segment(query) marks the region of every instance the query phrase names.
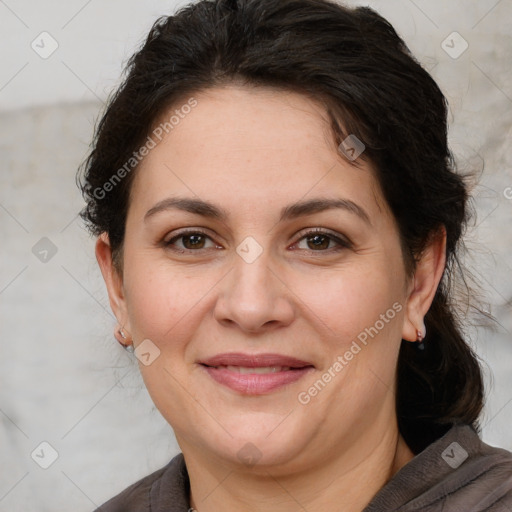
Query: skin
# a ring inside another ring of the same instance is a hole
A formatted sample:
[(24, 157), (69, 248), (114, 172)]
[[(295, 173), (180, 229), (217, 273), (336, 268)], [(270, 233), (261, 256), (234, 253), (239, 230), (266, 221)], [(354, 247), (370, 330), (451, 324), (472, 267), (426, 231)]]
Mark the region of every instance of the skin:
[[(114, 268), (107, 234), (100, 235), (95, 248), (114, 313), (136, 347), (148, 338), (161, 352), (149, 366), (139, 366), (152, 400), (173, 428), (185, 458), (191, 483), (191, 505), (199, 511), (328, 510), (361, 511), (381, 487), (414, 456), (397, 430), (394, 378), (401, 339), (415, 341), (445, 267), (445, 233), (433, 237), (412, 276), (406, 276), (397, 227), (368, 162), (356, 168), (337, 151), (324, 107), (301, 94), (268, 88), (251, 88), (234, 84), (194, 94), (199, 104), (143, 160), (134, 179), (127, 218), (122, 270)], [(294, 356), (315, 365), (315, 369), (298, 381), (263, 396), (247, 396), (216, 383), (197, 361), (223, 352), (276, 353)], [(298, 402), (298, 394), (309, 389), (350, 347), (359, 334), (372, 325), (397, 302), (402, 308), (307, 405)], [(368, 215), (368, 222), (347, 209), (330, 209), (279, 222), (280, 210), (291, 203), (314, 198), (343, 198), (357, 204)], [(173, 208), (145, 217), (148, 211), (163, 200), (176, 195), (210, 201), (229, 215), (224, 222)], [(264, 250), (256, 260), (248, 264), (235, 250), (247, 236), (253, 237)], [(345, 248), (330, 238), (321, 238), (320, 250), (305, 234), (313, 228), (322, 228), (351, 243)], [(200, 228), (208, 233), (197, 248), (184, 237), (166, 245), (182, 228)], [(249, 442), (258, 461), (247, 466), (236, 454)]]

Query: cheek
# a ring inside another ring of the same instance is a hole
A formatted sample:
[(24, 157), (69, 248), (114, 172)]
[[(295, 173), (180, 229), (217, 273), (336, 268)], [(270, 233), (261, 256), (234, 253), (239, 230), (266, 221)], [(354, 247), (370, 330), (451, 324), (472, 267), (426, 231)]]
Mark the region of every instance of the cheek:
[(338, 343), (348, 345), (362, 333), (362, 339), (367, 329), (377, 324), (378, 330), (387, 331), (394, 323), (398, 313), (402, 310), (404, 297), (401, 293), (403, 286), (398, 269), (393, 270), (389, 264), (353, 265), (323, 273), (317, 273), (308, 277), (298, 273), (294, 278), (295, 284), (291, 287), (306, 307), (303, 312), (309, 315), (312, 321), (330, 338), (335, 338)]
[[(318, 344), (326, 354), (321, 376), (316, 375), (302, 390), (306, 393), (317, 393), (312, 400), (320, 410), (330, 411), (337, 418), (344, 417), (359, 421), (364, 417), (373, 418), (375, 410), (394, 389), (397, 356), (400, 346), (402, 317), (405, 309), (404, 303), (402, 275), (397, 266), (385, 263), (387, 259), (381, 259), (382, 263), (348, 268), (335, 274), (331, 273), (315, 280), (314, 286), (310, 281), (304, 281), (300, 297), (308, 297), (304, 302), (315, 315), (310, 315), (315, 331), (319, 331)], [(316, 384), (319, 378), (329, 382), (325, 391), (316, 392), (316, 388), (324, 389)]]
[(126, 297), (132, 334), (136, 340), (147, 338), (153, 339), (160, 344), (166, 339), (178, 341), (182, 338), (175, 333), (193, 324), (191, 320), (200, 310), (206, 295), (211, 286), (205, 279), (212, 278), (207, 275), (202, 278), (198, 275), (194, 276), (181, 270), (173, 269), (167, 264), (158, 262), (145, 263), (140, 259), (134, 258), (131, 263), (130, 271), (125, 276), (125, 283)]
[[(144, 340), (149, 339), (158, 347), (159, 356), (147, 366), (139, 363), (139, 368), (147, 388), (156, 406), (173, 425), (179, 425), (179, 415), (175, 417), (175, 411), (185, 412), (194, 409), (194, 401), (190, 399), (191, 394), (182, 392), (188, 380), (187, 355), (187, 348), (208, 308), (208, 292), (217, 280), (215, 274), (186, 272), (182, 269), (171, 268), (168, 262), (145, 261), (143, 256), (134, 255), (126, 266), (129, 270), (124, 277), (126, 296), (131, 329), (136, 346)], [(172, 406), (169, 405), (169, 397), (172, 397)]]

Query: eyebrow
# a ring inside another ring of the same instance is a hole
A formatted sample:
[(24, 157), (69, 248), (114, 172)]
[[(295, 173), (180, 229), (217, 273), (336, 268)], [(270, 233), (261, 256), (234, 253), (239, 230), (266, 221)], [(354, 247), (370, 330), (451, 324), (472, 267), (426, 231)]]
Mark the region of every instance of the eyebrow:
[[(368, 224), (372, 225), (369, 216), (363, 208), (351, 200), (339, 198), (335, 199), (325, 198), (316, 198), (308, 200), (301, 201), (288, 205), (281, 210), (279, 222), (295, 219), (304, 216), (332, 209), (341, 209), (356, 215)], [(195, 198), (177, 197), (171, 197), (160, 201), (147, 212), (144, 217), (145, 221), (158, 213), (174, 209), (185, 211), (194, 214), (218, 220), (225, 222), (229, 216), (227, 211), (207, 201)]]

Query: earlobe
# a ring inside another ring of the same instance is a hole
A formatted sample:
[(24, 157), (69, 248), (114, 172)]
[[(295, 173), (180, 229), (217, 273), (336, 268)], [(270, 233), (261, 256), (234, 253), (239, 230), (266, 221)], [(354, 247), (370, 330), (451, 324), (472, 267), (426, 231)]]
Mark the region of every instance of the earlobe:
[(120, 325), (129, 330), (128, 319), (126, 308), (122, 277), (113, 262), (112, 251), (108, 234), (104, 232), (98, 238), (96, 242), (95, 253), (102, 275), (106, 285), (109, 298), (110, 306)]
[(424, 318), (432, 303), (443, 274), (446, 263), (446, 230), (443, 226), (436, 234), (432, 235), (430, 242), (428, 243), (416, 265), (416, 269), (412, 278), (407, 303), (402, 335), (402, 339), (409, 341), (416, 341), (420, 338), (425, 337), (425, 329)]

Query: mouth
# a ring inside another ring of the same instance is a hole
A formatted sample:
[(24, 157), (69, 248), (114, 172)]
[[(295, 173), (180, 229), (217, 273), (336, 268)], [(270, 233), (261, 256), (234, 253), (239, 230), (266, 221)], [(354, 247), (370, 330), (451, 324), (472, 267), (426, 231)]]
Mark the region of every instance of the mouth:
[(217, 369), (226, 370), (243, 374), (263, 374), (280, 372), (284, 371), (295, 370), (295, 368), (280, 366), (256, 367), (247, 367), (228, 365), (230, 366), (219, 365), (221, 366), (209, 366), (209, 368), (213, 368)]
[(199, 362), (206, 372), (214, 381), (239, 393), (249, 395), (258, 395), (267, 394), (299, 380), (314, 369), (314, 364), (291, 357), (277, 354), (261, 354), (253, 355), (237, 353), (221, 354)]

